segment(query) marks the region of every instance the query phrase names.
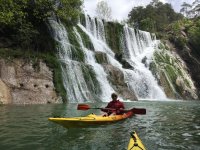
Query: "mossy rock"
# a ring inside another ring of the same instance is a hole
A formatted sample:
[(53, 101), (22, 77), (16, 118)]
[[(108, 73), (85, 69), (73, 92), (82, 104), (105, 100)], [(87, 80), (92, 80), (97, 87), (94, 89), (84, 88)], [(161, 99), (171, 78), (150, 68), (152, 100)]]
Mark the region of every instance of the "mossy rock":
[(113, 51), (115, 53), (122, 53), (123, 48), (122, 43), (123, 27), (124, 26), (119, 23), (109, 22), (105, 22), (105, 26), (106, 40), (109, 46)]
[(171, 85), (169, 80), (165, 73), (162, 71), (160, 73), (160, 78), (159, 83), (163, 88), (167, 97), (173, 99), (177, 99), (178, 98), (179, 100), (180, 96), (179, 95), (174, 88), (173, 85)]
[(80, 14), (80, 23), (84, 26), (86, 26), (85, 14)]
[(108, 60), (106, 53), (102, 52), (95, 52), (95, 56), (97, 63), (102, 64), (108, 64), (109, 63)]
[(71, 59), (74, 60), (81, 62), (84, 62), (85, 60), (85, 56), (83, 50), (82, 50), (78, 40), (72, 27), (71, 27), (67, 29), (68, 33), (68, 36), (71, 47)]
[(98, 100), (99, 96), (102, 92), (100, 86), (100, 85), (96, 77), (96, 75), (93, 69), (90, 65), (86, 65), (82, 64), (82, 70), (84, 77), (85, 81), (87, 82), (87, 86), (89, 89), (91, 93), (95, 100)]
[(80, 35), (83, 41), (84, 46), (88, 49), (94, 51), (94, 47), (91, 41), (89, 36), (83, 31), (81, 29), (78, 25), (76, 28)]

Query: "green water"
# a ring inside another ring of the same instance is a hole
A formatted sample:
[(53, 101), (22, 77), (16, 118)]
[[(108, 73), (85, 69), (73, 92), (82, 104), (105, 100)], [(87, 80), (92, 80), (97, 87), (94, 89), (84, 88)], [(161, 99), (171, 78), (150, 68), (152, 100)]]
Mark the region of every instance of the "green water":
[[(99, 110), (80, 111), (76, 110), (76, 104), (61, 105), (63, 104), (35, 105), (0, 106), (0, 149), (3, 150), (78, 150), (126, 150), (129, 140), (129, 133), (134, 130), (137, 132), (144, 144), (148, 150), (200, 150), (200, 102), (194, 101), (186, 102), (180, 101), (170, 102), (141, 101), (126, 103), (127, 108), (133, 107), (146, 108), (147, 110), (147, 114), (134, 116), (124, 121), (109, 125), (104, 125), (93, 128), (67, 129), (48, 121), (48, 117), (57, 116), (64, 116), (68, 117), (77, 116), (84, 116), (92, 112), (99, 114)], [(90, 104), (90, 105), (99, 107), (107, 105), (104, 103)]]

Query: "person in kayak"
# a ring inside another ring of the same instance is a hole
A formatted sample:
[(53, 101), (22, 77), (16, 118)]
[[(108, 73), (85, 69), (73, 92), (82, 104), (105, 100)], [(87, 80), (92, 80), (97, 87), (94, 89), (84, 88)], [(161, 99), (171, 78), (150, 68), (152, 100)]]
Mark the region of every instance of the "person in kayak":
[(121, 111), (125, 109), (124, 105), (121, 101), (116, 98), (118, 98), (117, 94), (113, 93), (112, 92), (111, 97), (112, 99), (105, 108), (102, 108), (101, 111), (106, 112), (108, 116), (112, 114), (117, 114), (115, 115), (123, 114), (123, 111)]

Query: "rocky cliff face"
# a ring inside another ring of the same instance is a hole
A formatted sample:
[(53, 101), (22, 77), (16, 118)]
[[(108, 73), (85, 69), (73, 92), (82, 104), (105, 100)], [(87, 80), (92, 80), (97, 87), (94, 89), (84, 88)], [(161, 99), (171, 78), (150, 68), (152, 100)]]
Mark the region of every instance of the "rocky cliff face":
[[(200, 58), (199, 48), (200, 30), (199, 26), (200, 22), (199, 18), (195, 18), (193, 19), (186, 19), (176, 22), (172, 24), (167, 28), (166, 29), (166, 33), (169, 40), (167, 43), (171, 49), (177, 53), (184, 62), (191, 77), (195, 86), (197, 93), (198, 97), (200, 97), (200, 91), (199, 93), (200, 87), (200, 81), (199, 83), (200, 77), (200, 65), (199, 56)], [(186, 94), (187, 95), (188, 95), (187, 91)]]
[(0, 59), (0, 103), (5, 104), (35, 104), (56, 103), (61, 103), (62, 101), (60, 97), (56, 94), (53, 82), (53, 76), (52, 72), (46, 65), (46, 64), (41, 61), (35, 62), (37, 63), (25, 62), (27, 61), (21, 59), (17, 59), (10, 61), (4, 59)]
[(177, 52), (180, 56), (185, 62), (187, 66), (192, 78), (194, 81), (195, 86), (197, 87), (198, 95), (200, 98), (200, 91), (199, 93), (200, 87), (200, 62), (198, 56), (196, 56), (192, 53), (194, 53), (192, 49), (186, 46), (182, 49), (184, 50), (178, 50), (177, 48)]
[(160, 42), (159, 48), (154, 54), (153, 61), (150, 66), (150, 68), (155, 76), (159, 82), (159, 83), (163, 88), (168, 98), (175, 99), (186, 99), (184, 100), (198, 99), (198, 93), (193, 81), (189, 72), (189, 70), (186, 64), (175, 51), (176, 50), (168, 41), (165, 41), (166, 46), (161, 43)]

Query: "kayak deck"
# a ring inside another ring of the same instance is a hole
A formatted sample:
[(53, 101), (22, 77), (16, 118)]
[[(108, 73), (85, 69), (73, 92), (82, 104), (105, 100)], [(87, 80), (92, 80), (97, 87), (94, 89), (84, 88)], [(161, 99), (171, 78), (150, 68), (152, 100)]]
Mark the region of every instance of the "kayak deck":
[(104, 116), (100, 115), (90, 114), (88, 116), (82, 117), (63, 118), (49, 118), (48, 120), (63, 126), (63, 127), (70, 128), (88, 127), (89, 127), (93, 125), (100, 125), (113, 123), (117, 121), (123, 120), (127, 118), (132, 116), (133, 114), (133, 112), (131, 111), (128, 112), (121, 115), (116, 115)]
[(138, 136), (135, 131), (131, 133), (131, 137), (129, 142), (128, 149), (126, 150), (146, 150), (146, 149), (142, 142)]

